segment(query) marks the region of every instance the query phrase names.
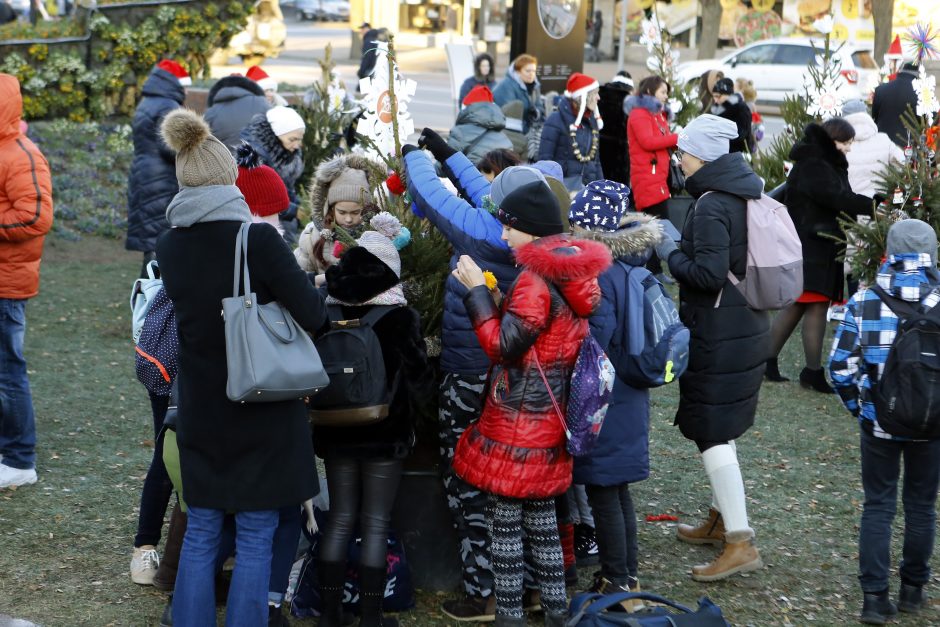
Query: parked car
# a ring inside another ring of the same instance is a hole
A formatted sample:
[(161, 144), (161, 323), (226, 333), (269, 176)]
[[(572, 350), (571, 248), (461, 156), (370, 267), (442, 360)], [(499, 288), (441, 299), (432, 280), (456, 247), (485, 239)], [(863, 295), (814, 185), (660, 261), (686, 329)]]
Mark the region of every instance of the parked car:
[(250, 16), (245, 30), (233, 36), (225, 53), (226, 58), (233, 55), (239, 55), (245, 63), (250, 65), (259, 63), (265, 58), (278, 56), (286, 41), (286, 28), (280, 8), (277, 0), (258, 0), (255, 6), (255, 12)]
[(304, 20), (327, 21), (349, 21), (350, 3), (345, 0), (296, 0), (295, 6), (297, 19), (302, 21)]
[(30, 0), (9, 0), (9, 4), (17, 14), (19, 16), (28, 19), (29, 15), (30, 7)]
[[(720, 70), (728, 77), (735, 79), (743, 77), (753, 81), (760, 102), (781, 103), (786, 96), (801, 93), (808, 72), (807, 67), (810, 63), (818, 64), (823, 42), (802, 38), (764, 40), (750, 44), (723, 58), (682, 63), (677, 69), (679, 79), (685, 82), (695, 82), (708, 70)], [(848, 98), (865, 98), (864, 90), (870, 75), (878, 71), (870, 45), (847, 43), (833, 53), (841, 62), (841, 75)]]

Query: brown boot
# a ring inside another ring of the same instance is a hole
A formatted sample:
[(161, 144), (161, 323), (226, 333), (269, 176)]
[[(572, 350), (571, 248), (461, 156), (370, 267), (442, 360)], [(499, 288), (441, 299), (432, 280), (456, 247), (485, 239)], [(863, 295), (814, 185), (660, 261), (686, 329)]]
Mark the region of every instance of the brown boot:
[(762, 561), (754, 542), (754, 534), (752, 530), (748, 529), (741, 531), (727, 532), (724, 548), (717, 558), (709, 564), (693, 566), (692, 571), (692, 579), (701, 582), (710, 582), (724, 579), (738, 573), (754, 571), (763, 567)]
[(159, 590), (169, 592), (174, 590), (180, 554), (187, 524), (187, 514), (181, 510), (178, 502), (172, 511), (164, 546), (163, 556), (153, 580), (153, 586)]
[(699, 545), (708, 545), (721, 546), (725, 541), (725, 530), (723, 520), (721, 514), (713, 508), (709, 508), (709, 515), (707, 520), (702, 523), (697, 527), (693, 527), (689, 525), (681, 524), (677, 525), (676, 534), (678, 540), (688, 543)]

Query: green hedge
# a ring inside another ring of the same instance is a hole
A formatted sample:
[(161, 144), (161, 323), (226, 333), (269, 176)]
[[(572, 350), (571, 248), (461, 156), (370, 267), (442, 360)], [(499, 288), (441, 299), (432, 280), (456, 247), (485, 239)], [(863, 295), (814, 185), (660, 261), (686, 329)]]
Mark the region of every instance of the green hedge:
[(243, 29), (254, 4), (249, 1), (172, 0), (165, 3), (152, 2), (102, 5), (89, 14), (80, 8), (76, 18), (58, 23), (56, 29), (46, 26), (34, 31), (20, 24), (0, 28), (0, 71), (16, 76), (20, 80), (24, 101), (24, 115), (27, 119), (48, 118), (67, 118), (78, 122), (116, 114), (131, 115), (135, 109), (143, 82), (155, 63), (166, 56), (182, 62), (193, 76), (208, 74), (208, 59), (215, 50), (226, 45), (231, 37)]

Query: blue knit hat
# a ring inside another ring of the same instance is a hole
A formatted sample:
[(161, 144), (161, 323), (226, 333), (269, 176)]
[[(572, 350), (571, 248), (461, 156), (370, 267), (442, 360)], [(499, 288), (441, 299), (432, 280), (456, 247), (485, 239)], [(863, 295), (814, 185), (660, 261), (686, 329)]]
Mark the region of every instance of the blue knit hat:
[(630, 189), (621, 183), (609, 180), (598, 180), (590, 183), (576, 195), (571, 204), (569, 212), (569, 220), (571, 224), (585, 229), (600, 231), (614, 231), (618, 229), (621, 221), (628, 209)]

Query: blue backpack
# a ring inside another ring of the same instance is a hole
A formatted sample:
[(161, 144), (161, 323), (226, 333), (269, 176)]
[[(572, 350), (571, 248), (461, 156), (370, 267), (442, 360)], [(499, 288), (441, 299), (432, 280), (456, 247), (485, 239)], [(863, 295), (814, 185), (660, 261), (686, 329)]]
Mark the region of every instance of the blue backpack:
[[(724, 619), (721, 609), (706, 597), (701, 598), (695, 611), (687, 607), (658, 595), (642, 592), (632, 593), (626, 592), (605, 595), (587, 592), (574, 595), (570, 605), (567, 627), (729, 627), (729, 623)], [(621, 602), (633, 599), (639, 599), (655, 603), (660, 605), (631, 613), (622, 612)]]
[(151, 299), (135, 347), (136, 356), (135, 367), (137, 377), (150, 393), (160, 396), (168, 396), (178, 370), (178, 334), (174, 306), (162, 285)]
[[(668, 384), (683, 374), (688, 366), (689, 354), (690, 332), (681, 322), (675, 304), (660, 282), (646, 268), (629, 265), (618, 259), (617, 265), (623, 269), (626, 275), (624, 286), (627, 291), (628, 311), (622, 312), (625, 317), (619, 327), (624, 331), (620, 338), (614, 336), (608, 349), (618, 377), (625, 383), (636, 388), (652, 388)], [(642, 297), (642, 308), (633, 304)]]

